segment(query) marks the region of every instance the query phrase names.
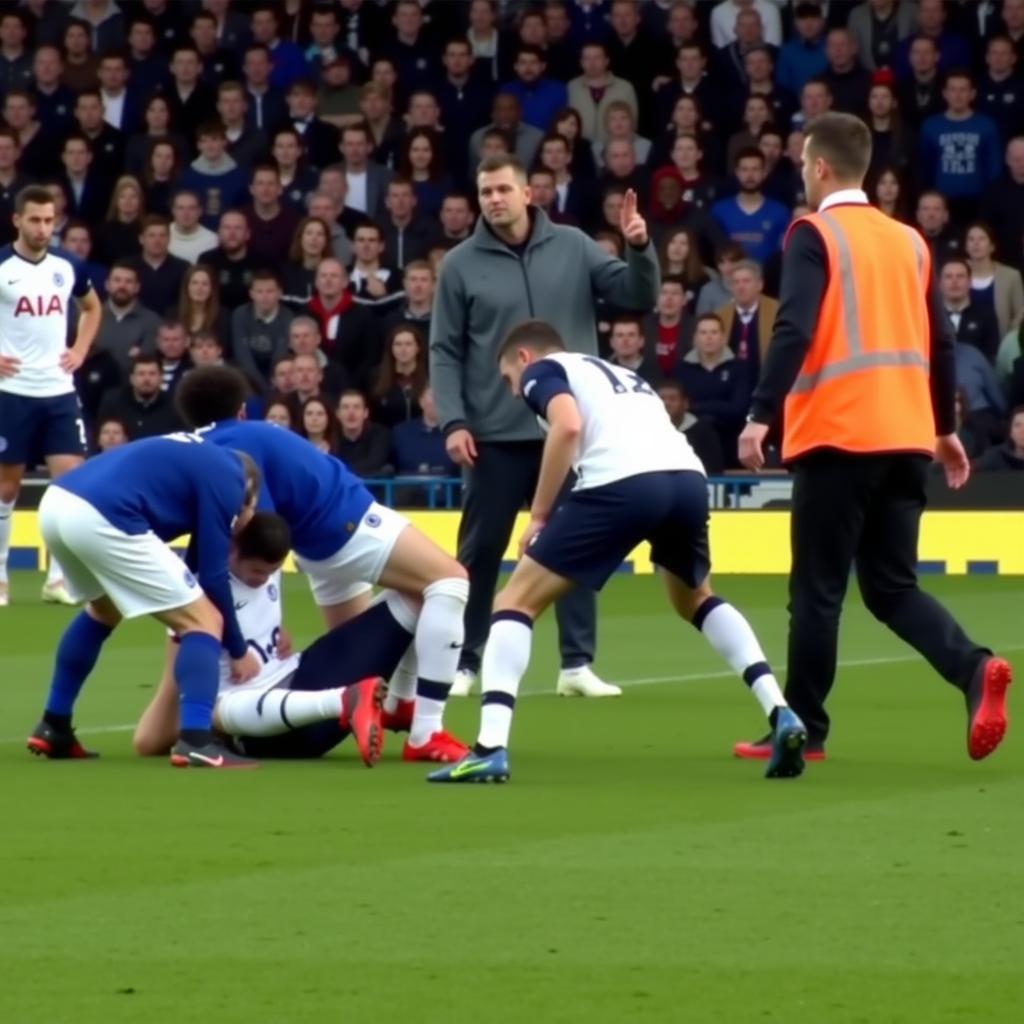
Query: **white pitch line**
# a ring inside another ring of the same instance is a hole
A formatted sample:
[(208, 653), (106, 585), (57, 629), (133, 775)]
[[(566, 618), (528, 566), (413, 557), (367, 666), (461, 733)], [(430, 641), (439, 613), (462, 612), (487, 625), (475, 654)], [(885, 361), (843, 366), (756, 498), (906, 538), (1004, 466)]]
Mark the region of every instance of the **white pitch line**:
[[(683, 683), (726, 678), (736, 678), (736, 674), (731, 670), (720, 670), (715, 671), (666, 676), (640, 677), (635, 679), (616, 681), (615, 684), (625, 688), (629, 688), (668, 683)], [(922, 660), (920, 654), (885, 657), (840, 660), (837, 664), (838, 668), (853, 668), (887, 664), (909, 663)], [(123, 724), (76, 729), (78, 735), (96, 735), (120, 733), (134, 730), (136, 724)], [(997, 645), (996, 651), (1024, 651), (1024, 645), (1020, 644)], [(0, 738), (0, 745), (24, 742), (25, 736)], [(549, 691), (530, 691), (520, 695), (524, 697), (538, 697), (551, 695)], [(787, 671), (783, 668), (776, 674), (783, 677)]]

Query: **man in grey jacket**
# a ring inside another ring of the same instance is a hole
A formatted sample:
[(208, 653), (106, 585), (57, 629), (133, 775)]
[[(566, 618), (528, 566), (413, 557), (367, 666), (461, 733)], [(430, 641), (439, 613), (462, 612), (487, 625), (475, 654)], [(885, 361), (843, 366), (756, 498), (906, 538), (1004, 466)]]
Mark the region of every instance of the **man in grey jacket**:
[[(616, 308), (646, 314), (658, 301), (659, 267), (643, 218), (638, 214), (635, 193), (627, 193), (620, 225), (627, 242), (626, 262), (611, 257), (577, 228), (552, 224), (543, 212), (531, 207), (526, 173), (515, 157), (504, 155), (483, 160), (476, 178), (482, 215), (472, 235), (449, 252), (441, 265), (430, 336), (430, 378), (450, 457), (464, 469), (465, 487), (458, 557), (470, 574), (470, 595), (466, 615), (466, 638), (460, 674), (451, 693), (469, 693), (478, 671), (480, 654), (488, 633), (493, 592), (517, 513), (526, 505), (536, 484), (543, 447), (536, 419), (505, 388), (496, 365), (497, 348), (511, 329), (528, 318), (547, 319), (573, 350), (597, 354), (595, 300), (601, 297)], [(594, 593), (576, 589), (557, 605), (562, 665), (557, 691), (563, 695), (610, 696), (622, 692), (598, 679), (589, 667), (594, 655), (596, 602)]]
[(291, 310), (282, 304), (282, 287), (274, 271), (260, 270), (254, 273), (250, 291), (250, 302), (235, 309), (232, 318), (232, 361), (246, 376), (252, 385), (264, 392), (269, 389), (274, 364), (289, 353), (289, 329), (294, 316)]

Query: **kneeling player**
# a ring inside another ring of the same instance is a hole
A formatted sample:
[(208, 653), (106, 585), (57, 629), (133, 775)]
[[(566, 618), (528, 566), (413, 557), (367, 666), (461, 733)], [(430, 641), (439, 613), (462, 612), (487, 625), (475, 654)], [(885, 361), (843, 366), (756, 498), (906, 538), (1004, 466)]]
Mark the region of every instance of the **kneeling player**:
[[(500, 371), (514, 394), (522, 396), (548, 429), (530, 523), (520, 542), (520, 558), (508, 585), (498, 594), (482, 665), (482, 722), (477, 744), (463, 760), (429, 775), (430, 782), (506, 781), (509, 776), (507, 745), (518, 687), (528, 665), (534, 620), (574, 584), (599, 590), (628, 554), (642, 541), (650, 541), (652, 562), (660, 568), (673, 608), (693, 624), (746, 682), (769, 717), (773, 730), (773, 750), (767, 777), (798, 776), (802, 771), (806, 730), (797, 716), (788, 708), (753, 631), (738, 610), (712, 594), (709, 582), (707, 485), (703, 467), (684, 437), (673, 427), (656, 392), (636, 374), (587, 355), (567, 353), (558, 332), (542, 321), (528, 321), (511, 331), (499, 350)], [(555, 502), (571, 468), (578, 480), (569, 498), (555, 512)]]
[[(258, 513), (234, 541), (229, 559), (231, 589), (241, 631), (249, 648), (258, 655), (262, 666), (258, 676), (245, 684), (234, 685), (227, 660), (222, 660), (219, 692), (214, 713), (215, 729), (235, 739), (235, 745), (245, 754), (262, 758), (315, 758), (323, 756), (350, 734), (354, 736), (365, 764), (371, 767), (380, 757), (382, 707), (385, 687), (381, 677), (390, 677), (412, 641), (417, 615), (412, 603), (395, 593), (384, 594), (360, 616), (320, 637), (306, 651), (294, 654), (282, 621), (280, 568), (291, 546), (288, 524), (276, 514)], [(162, 755), (176, 742), (179, 728), (173, 647), (171, 641), (158, 690), (136, 728), (133, 744), (142, 756)]]

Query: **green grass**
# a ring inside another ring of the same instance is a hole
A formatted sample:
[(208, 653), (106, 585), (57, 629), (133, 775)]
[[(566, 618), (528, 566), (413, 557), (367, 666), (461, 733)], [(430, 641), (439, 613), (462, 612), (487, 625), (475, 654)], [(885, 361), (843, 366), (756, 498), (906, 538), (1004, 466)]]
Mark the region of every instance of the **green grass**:
[[(599, 669), (630, 687), (620, 701), (555, 700), (553, 622), (542, 623), (513, 736), (513, 781), (508, 787), (428, 787), (424, 768), (397, 763), (395, 743), (375, 770), (365, 771), (346, 748), (322, 763), (269, 764), (252, 773), (181, 772), (130, 757), (127, 727), (146, 703), (159, 668), (161, 637), (153, 623), (130, 624), (113, 641), (81, 702), (77, 724), (104, 756), (96, 763), (47, 763), (30, 758), (21, 745), (41, 706), (56, 638), (69, 613), (37, 605), (39, 577), (18, 575), (12, 607), (0, 612), (0, 1020), (17, 1024), (209, 1021), (213, 1024), (348, 1021), (414, 1024), (540, 1024), (626, 1022), (871, 1024), (1020, 1021), (1024, 989), (1023, 753), (1015, 733), (991, 760), (976, 766), (965, 757), (963, 702), (850, 599), (844, 627), (829, 760), (795, 783), (767, 783), (759, 765), (732, 760), (731, 742), (763, 731), (758, 708), (692, 631), (669, 618), (653, 579), (617, 578), (601, 600)], [(1024, 579), (930, 579), (928, 583), (982, 640), (1009, 650), (1024, 649)], [(777, 664), (785, 646), (785, 580), (721, 578), (721, 590), (747, 612)], [(316, 618), (300, 583), (289, 580), (289, 619), (300, 640), (314, 636)], [(455, 732), (474, 734), (477, 702), (457, 701), (448, 716)]]

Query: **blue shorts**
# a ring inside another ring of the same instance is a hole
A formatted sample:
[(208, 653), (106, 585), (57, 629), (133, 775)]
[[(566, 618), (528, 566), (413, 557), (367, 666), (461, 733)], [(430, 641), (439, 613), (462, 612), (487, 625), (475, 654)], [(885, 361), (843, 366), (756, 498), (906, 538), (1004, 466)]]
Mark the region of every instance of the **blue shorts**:
[[(413, 637), (396, 622), (386, 604), (376, 604), (354, 619), (320, 637), (302, 653), (297, 669), (287, 684), (287, 689), (311, 691), (347, 686), (373, 676), (390, 679)], [(349, 735), (336, 720), (315, 723), (275, 737), (241, 737), (237, 743), (248, 756), (266, 759), (309, 759), (323, 757)]]
[(648, 540), (653, 562), (678, 577), (692, 589), (701, 584), (710, 572), (707, 483), (703, 474), (688, 470), (644, 473), (595, 488), (573, 491), (526, 551), (529, 556), (550, 571), (588, 589), (599, 591), (637, 545)]
[(31, 397), (0, 391), (0, 463), (10, 465), (33, 465), (50, 455), (86, 455), (86, 436), (80, 403), (75, 393), (49, 397)]

